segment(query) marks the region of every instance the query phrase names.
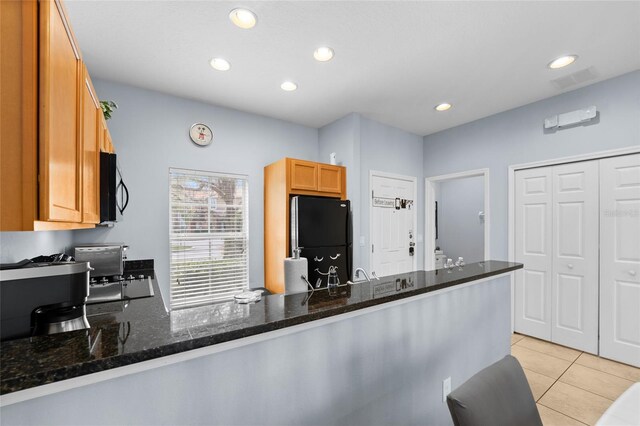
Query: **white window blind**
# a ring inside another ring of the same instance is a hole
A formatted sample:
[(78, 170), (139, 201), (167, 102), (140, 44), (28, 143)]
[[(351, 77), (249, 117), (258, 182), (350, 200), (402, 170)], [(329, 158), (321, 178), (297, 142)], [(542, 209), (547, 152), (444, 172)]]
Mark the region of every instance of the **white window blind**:
[(217, 301), (228, 300), (235, 294), (248, 289), (248, 182), (246, 176), (179, 169), (170, 170), (170, 237), (171, 257), (170, 261), (171, 301), (171, 309), (196, 306)]

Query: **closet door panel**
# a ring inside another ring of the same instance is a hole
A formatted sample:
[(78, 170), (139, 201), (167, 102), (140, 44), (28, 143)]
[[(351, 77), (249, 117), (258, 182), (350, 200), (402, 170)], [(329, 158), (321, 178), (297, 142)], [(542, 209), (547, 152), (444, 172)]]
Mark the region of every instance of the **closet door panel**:
[(599, 187), (598, 161), (588, 161), (555, 166), (553, 168), (553, 258), (552, 291), (552, 314), (551, 341), (592, 353), (597, 353), (598, 343), (598, 196)]
[(601, 179), (600, 184), (600, 238), (601, 242), (600, 265), (600, 356), (640, 367), (640, 154), (629, 155), (600, 160)]
[(515, 272), (515, 331), (550, 341), (551, 335), (551, 291), (552, 249), (552, 223), (551, 216), (552, 192), (551, 167), (516, 171), (516, 192), (515, 196), (516, 208), (515, 229), (516, 261), (524, 264), (524, 269)]

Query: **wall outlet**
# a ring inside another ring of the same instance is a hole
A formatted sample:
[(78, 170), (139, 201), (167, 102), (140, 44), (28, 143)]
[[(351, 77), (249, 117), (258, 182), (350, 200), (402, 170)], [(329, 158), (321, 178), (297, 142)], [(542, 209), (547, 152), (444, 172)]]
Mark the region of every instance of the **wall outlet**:
[(442, 383), (442, 401), (446, 403), (446, 398), (449, 393), (451, 393), (451, 377), (447, 377), (449, 378), (444, 379)]

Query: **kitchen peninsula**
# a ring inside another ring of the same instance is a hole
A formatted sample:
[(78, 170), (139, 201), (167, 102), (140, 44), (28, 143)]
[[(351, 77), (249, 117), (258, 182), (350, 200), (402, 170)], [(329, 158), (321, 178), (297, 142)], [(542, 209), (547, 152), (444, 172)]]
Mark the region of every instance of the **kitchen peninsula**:
[[(288, 295), (268, 295), (256, 304), (242, 305), (231, 302), (166, 312), (159, 297), (130, 301), (127, 308), (106, 303), (101, 312), (90, 311), (91, 330), (3, 342), (1, 378), (3, 424), (52, 422), (105, 423), (191, 423), (246, 424), (365, 423), (372, 419), (405, 422), (425, 413), (446, 420), (446, 407), (441, 400), (441, 381), (451, 374), (454, 388), (480, 369), (509, 353), (510, 285), (508, 275), (523, 265), (498, 261), (486, 261), (451, 270), (419, 271), (328, 290)], [(161, 391), (180, 375), (190, 378), (174, 385), (190, 389), (175, 389), (193, 395), (192, 402), (209, 407), (196, 413), (187, 405), (174, 406), (171, 393)], [(108, 408), (113, 404), (128, 406), (117, 415), (127, 414), (128, 418), (113, 418)], [(71, 400), (82, 415), (70, 419), (64, 408)], [(331, 413), (319, 408), (333, 406)], [(101, 403), (94, 404), (99, 394)]]

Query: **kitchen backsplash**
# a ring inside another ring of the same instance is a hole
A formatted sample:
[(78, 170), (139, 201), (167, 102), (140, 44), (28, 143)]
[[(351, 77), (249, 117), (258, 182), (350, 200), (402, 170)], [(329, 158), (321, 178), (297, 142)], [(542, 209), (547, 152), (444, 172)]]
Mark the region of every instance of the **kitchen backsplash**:
[(70, 249), (73, 245), (73, 231), (40, 231), (36, 232), (0, 232), (0, 263), (12, 263), (27, 258), (31, 258), (41, 254), (50, 254), (64, 252)]

